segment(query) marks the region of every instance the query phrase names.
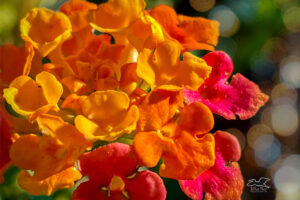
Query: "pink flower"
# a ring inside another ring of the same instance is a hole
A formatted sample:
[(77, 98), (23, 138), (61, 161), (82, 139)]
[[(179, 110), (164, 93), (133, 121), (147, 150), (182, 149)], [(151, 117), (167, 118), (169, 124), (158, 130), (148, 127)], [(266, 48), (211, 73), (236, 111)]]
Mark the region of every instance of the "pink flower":
[(268, 96), (260, 91), (259, 87), (253, 82), (252, 82), (240, 74), (237, 74), (232, 77), (230, 84), (227, 82), (233, 71), (233, 64), (231, 58), (225, 53), (221, 51), (216, 51), (209, 53), (202, 58), (207, 62), (207, 64), (212, 67), (212, 71), (209, 77), (205, 81), (203, 85), (196, 91), (192, 91), (185, 88), (182, 92), (189, 103), (200, 101), (208, 106), (214, 113), (222, 116), (227, 119), (236, 119), (236, 114), (243, 120), (250, 118), (255, 115), (259, 108), (265, 104), (268, 99)]

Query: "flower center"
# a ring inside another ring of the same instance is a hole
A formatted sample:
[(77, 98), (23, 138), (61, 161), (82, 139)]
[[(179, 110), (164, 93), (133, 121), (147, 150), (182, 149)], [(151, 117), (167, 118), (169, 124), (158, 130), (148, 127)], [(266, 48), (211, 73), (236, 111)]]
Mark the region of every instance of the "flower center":
[(124, 189), (125, 185), (125, 184), (122, 179), (121, 177), (114, 175), (111, 180), (109, 185), (109, 189), (112, 191), (122, 191)]

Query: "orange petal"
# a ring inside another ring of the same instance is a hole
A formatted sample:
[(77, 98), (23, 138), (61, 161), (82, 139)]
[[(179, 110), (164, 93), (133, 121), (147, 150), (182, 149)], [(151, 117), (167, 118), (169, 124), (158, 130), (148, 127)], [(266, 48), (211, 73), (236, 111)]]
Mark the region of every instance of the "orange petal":
[(22, 75), (23, 70), (25, 62), (26, 62), (26, 57), (25, 53), (24, 48), (19, 48), (13, 45), (9, 44), (1, 46), (0, 47), (0, 87), (1, 91), (0, 93), (2, 93), (2, 88), (7, 87), (10, 82), (18, 76)]
[(79, 147), (87, 148), (92, 146), (92, 143), (85, 140), (84, 135), (80, 132), (71, 124), (66, 122), (61, 118), (54, 115), (42, 114), (44, 115), (39, 116), (37, 119), (38, 124), (43, 134), (47, 135), (54, 136), (67, 146), (70, 145), (75, 145)]
[(172, 140), (168, 138), (164, 137), (163, 137), (155, 132), (140, 132), (135, 136), (133, 145), (136, 152), (140, 160), (143, 164), (144, 165), (148, 167), (152, 167), (156, 166), (160, 159), (163, 153), (164, 147), (162, 146), (168, 143), (172, 144)]
[(137, 75), (148, 83), (153, 88), (160, 85), (167, 84), (175, 77), (176, 73), (176, 66), (179, 61), (180, 51), (181, 53), (181, 47), (179, 43), (169, 40), (165, 40), (167, 41), (161, 43), (157, 45), (156, 49), (153, 51), (149, 49), (143, 49), (140, 53), (138, 58), (137, 67)]
[(74, 182), (78, 180), (82, 177), (79, 171), (77, 171), (75, 167), (71, 167), (44, 179), (37, 179), (29, 174), (26, 170), (22, 170), (18, 176), (18, 185), (32, 195), (45, 195), (49, 196), (53, 193), (59, 189), (70, 188), (74, 186)]
[(143, 15), (137, 20), (125, 31), (126, 33), (127, 38), (134, 47), (139, 51), (140, 51), (144, 48), (154, 48), (156, 44), (164, 41), (164, 36), (163, 31), (159, 23), (153, 18), (149, 15)]
[(215, 161), (215, 148), (214, 137), (210, 134), (206, 134), (201, 138), (196, 140), (195, 138), (188, 133), (182, 132), (180, 136), (174, 139), (174, 143), (169, 149), (165, 149), (164, 153), (162, 157), (164, 161), (160, 168), (160, 175), (164, 177), (176, 179), (194, 179), (203, 172), (213, 166)]
[(167, 35), (181, 43), (185, 50), (189, 50), (204, 49), (209, 50), (213, 50), (216, 45), (218, 41), (219, 31), (218, 32), (219, 23), (213, 20), (209, 20), (201, 17), (189, 17), (181, 15), (177, 15), (176, 11), (172, 8), (168, 6), (164, 5), (160, 5), (151, 10), (150, 14), (157, 20), (164, 29)]
[(201, 49), (214, 50), (214, 46), (216, 46), (218, 41), (219, 33), (219, 24), (217, 21), (213, 20), (206, 19), (201, 17), (191, 17), (180, 15), (178, 15), (180, 26), (184, 31), (187, 35), (187, 37), (184, 43), (183, 44), (184, 47), (188, 49)]
[(160, 175), (164, 177), (176, 179), (194, 179), (200, 174), (214, 165), (215, 159), (215, 148), (214, 137), (210, 134), (205, 134), (201, 139), (196, 139), (188, 133), (182, 131), (179, 137), (174, 138), (164, 137), (161, 133), (157, 132), (140, 132), (135, 136), (134, 143), (134, 147), (137, 154), (142, 163), (146, 166), (151, 167), (155, 166), (158, 162), (161, 156), (164, 162), (160, 167)]
[(138, 129), (141, 131), (155, 131), (159, 130), (174, 116), (176, 112), (179, 108), (183, 107), (183, 97), (181, 91), (177, 91), (155, 90), (148, 94), (144, 99), (138, 106), (140, 111), (140, 116), (138, 124)]
[(195, 136), (200, 134), (204, 134), (209, 132), (214, 126), (214, 120), (213, 115), (209, 108), (204, 104), (199, 102), (195, 102), (184, 107), (181, 112), (180, 115), (178, 124), (179, 128), (190, 133), (191, 134)]
[(70, 94), (72, 95), (67, 96), (67, 98), (66, 98), (61, 106), (63, 108), (68, 108), (72, 109), (78, 114), (82, 114), (82, 105), (84, 101), (86, 98), (86, 96), (79, 96), (75, 94)]
[(21, 30), (21, 35), (23, 39), (27, 42), (31, 43), (40, 53), (44, 57), (56, 48), (71, 35), (71, 24), (68, 18), (62, 13), (58, 12), (54, 12), (45, 8), (34, 8), (22, 19), (20, 24)]
[(74, 94), (82, 95), (91, 91), (91, 90), (87, 84), (81, 80), (73, 76), (69, 76), (64, 78), (61, 80), (61, 83), (69, 89), (71, 93), (76, 93)]
[(125, 0), (109, 0), (108, 2), (100, 4), (97, 9), (95, 13), (95, 25), (96, 25), (103, 29), (120, 29), (128, 27), (129, 25), (141, 15), (146, 5), (144, 1), (145, 0), (133, 0), (129, 1)]
[(207, 65), (205, 61), (202, 59), (197, 57), (190, 53), (187, 52), (183, 54), (183, 61), (180, 61), (180, 62), (177, 67), (176, 75), (172, 81), (171, 80), (171, 84), (182, 86), (183, 86), (192, 90), (198, 90), (199, 87), (204, 83), (205, 79), (207, 79), (208, 78), (211, 71), (211, 67)]
[(11, 147), (10, 152), (10, 157), (14, 165), (20, 168), (24, 169), (28, 169), (34, 171), (34, 177), (38, 179), (42, 179), (46, 178), (63, 170), (69, 167), (74, 165), (75, 161), (83, 151), (82, 148), (71, 146), (72, 147), (67, 147), (54, 137), (48, 136), (37, 136), (33, 134), (29, 134), (22, 136), (16, 140)]

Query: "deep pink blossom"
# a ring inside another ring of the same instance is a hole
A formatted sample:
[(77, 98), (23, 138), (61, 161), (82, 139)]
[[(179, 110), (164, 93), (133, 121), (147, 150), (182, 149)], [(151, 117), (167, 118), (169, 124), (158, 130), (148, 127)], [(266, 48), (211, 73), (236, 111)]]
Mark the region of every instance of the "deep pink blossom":
[(185, 88), (182, 92), (189, 103), (200, 101), (207, 105), (214, 113), (222, 116), (227, 119), (236, 119), (237, 114), (242, 120), (250, 118), (255, 115), (259, 108), (265, 104), (268, 99), (267, 95), (261, 92), (261, 91), (257, 85), (246, 78), (242, 74), (237, 74), (232, 77), (230, 84), (229, 85), (228, 81), (233, 71), (233, 64), (231, 58), (225, 53), (221, 51), (215, 51), (210, 53), (209, 53), (202, 58), (207, 62), (207, 64), (212, 67), (212, 71), (208, 79), (206, 79), (203, 85), (196, 91), (192, 91)]

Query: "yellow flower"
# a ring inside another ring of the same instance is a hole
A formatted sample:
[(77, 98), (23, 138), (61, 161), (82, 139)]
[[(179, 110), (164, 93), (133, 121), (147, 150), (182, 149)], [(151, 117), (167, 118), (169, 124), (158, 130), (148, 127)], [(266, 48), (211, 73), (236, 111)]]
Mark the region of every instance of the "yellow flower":
[(75, 125), (78, 130), (85, 134), (86, 138), (89, 140), (94, 141), (98, 139), (102, 140), (111, 141), (117, 138), (123, 134), (128, 134), (132, 132), (136, 127), (136, 123), (139, 117), (139, 112), (137, 106), (129, 106), (129, 98), (126, 93), (110, 90), (105, 91), (99, 91), (95, 92), (90, 95), (83, 101), (82, 105), (82, 109), (83, 115), (78, 115), (75, 119)]
[(47, 72), (40, 72), (36, 77), (36, 81), (27, 76), (20, 76), (13, 80), (10, 85), (9, 88), (5, 89), (3, 95), (9, 105), (10, 104), (12, 106), (13, 110), (19, 114), (26, 116), (32, 122), (36, 117), (53, 109), (58, 110), (57, 102), (58, 102), (62, 94), (63, 90), (61, 83), (55, 78), (55, 76)]
[(20, 24), (21, 34), (22, 38), (27, 42), (31, 43), (39, 52), (43, 57), (47, 56), (48, 54), (60, 45), (60, 44), (71, 36), (71, 25), (70, 21), (67, 16), (60, 12), (54, 12), (45, 8), (34, 8), (22, 19)]

